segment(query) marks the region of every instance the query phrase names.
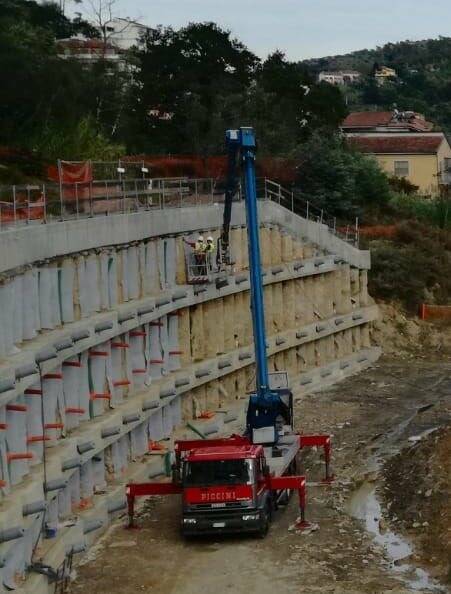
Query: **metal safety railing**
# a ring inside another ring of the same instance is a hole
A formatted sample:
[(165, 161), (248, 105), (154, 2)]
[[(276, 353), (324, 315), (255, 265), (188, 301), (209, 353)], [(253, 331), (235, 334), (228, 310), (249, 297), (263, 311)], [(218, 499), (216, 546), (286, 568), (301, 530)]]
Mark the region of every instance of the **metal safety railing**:
[(257, 187), (258, 197), (273, 201), (307, 220), (326, 225), (332, 234), (347, 242), (357, 246), (359, 243), (359, 219), (356, 217), (352, 224), (347, 223), (343, 225), (337, 225), (337, 218), (330, 215), (323, 209), (316, 207), (314, 203), (306, 199), (299, 191), (287, 189), (275, 182), (266, 178), (258, 180)]
[[(224, 182), (211, 178), (161, 178), (153, 179), (142, 177), (127, 179), (119, 177), (115, 179), (96, 180), (91, 182), (55, 183), (28, 185), (0, 186), (0, 231), (23, 225), (37, 224), (116, 214), (126, 214), (148, 210), (208, 205), (224, 202)], [(326, 225), (333, 234), (350, 243), (358, 245), (359, 235), (358, 219), (352, 224), (337, 226), (337, 220), (304, 198), (300, 192), (289, 190), (267, 178), (258, 178), (257, 183), (258, 199), (273, 201), (308, 220)], [(240, 186), (236, 200), (242, 200), (242, 192)]]
[(67, 183), (50, 183), (35, 185), (17, 185), (0, 188), (0, 231), (19, 225), (43, 223), (114, 214), (126, 214), (146, 210), (212, 204), (222, 198), (224, 192), (218, 189), (213, 178), (192, 179), (188, 178), (167, 178), (151, 179), (142, 177), (130, 179), (104, 179), (85, 183), (81, 182)]

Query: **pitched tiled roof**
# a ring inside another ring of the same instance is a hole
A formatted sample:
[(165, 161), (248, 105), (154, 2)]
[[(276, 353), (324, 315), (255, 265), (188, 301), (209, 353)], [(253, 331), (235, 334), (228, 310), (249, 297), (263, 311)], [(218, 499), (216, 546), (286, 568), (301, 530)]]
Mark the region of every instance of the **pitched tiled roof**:
[(349, 137), (348, 141), (352, 146), (365, 153), (376, 154), (436, 154), (439, 148), (444, 139), (444, 135), (430, 136), (409, 136), (409, 133), (401, 136), (385, 136), (383, 137), (374, 135), (370, 136), (363, 136)]
[(393, 117), (393, 112), (356, 112), (350, 113), (344, 121), (342, 126), (346, 128), (353, 127), (372, 127), (380, 125), (388, 125), (391, 121)]
[(424, 132), (429, 131), (433, 128), (433, 125), (417, 114), (410, 112), (412, 115), (403, 119), (401, 113), (397, 116), (392, 112), (354, 112), (349, 114), (342, 124), (342, 127), (346, 129), (359, 128), (373, 128), (379, 126), (384, 126), (392, 128), (397, 128), (408, 129), (412, 131)]

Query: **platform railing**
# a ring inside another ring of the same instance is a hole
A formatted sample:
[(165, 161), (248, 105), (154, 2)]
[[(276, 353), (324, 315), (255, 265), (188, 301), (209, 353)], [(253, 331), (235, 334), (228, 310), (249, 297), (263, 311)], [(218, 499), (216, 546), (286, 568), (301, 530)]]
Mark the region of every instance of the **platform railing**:
[(259, 198), (273, 201), (294, 213), (310, 221), (326, 225), (331, 233), (343, 240), (351, 244), (358, 246), (359, 242), (359, 221), (356, 217), (352, 224), (348, 223), (341, 225), (337, 224), (337, 218), (330, 215), (323, 209), (316, 207), (314, 202), (307, 200), (298, 190), (290, 190), (267, 178), (259, 178), (257, 184), (257, 190)]
[[(141, 177), (132, 179), (121, 178), (100, 180), (84, 183), (59, 184), (53, 183), (0, 187), (0, 232), (13, 227), (119, 214), (126, 214), (157, 209), (175, 208), (210, 205), (224, 201), (224, 181), (211, 178), (188, 178), (184, 177), (151, 179)], [(357, 219), (354, 224), (337, 227), (337, 220), (315, 206), (313, 202), (306, 200), (299, 192), (290, 190), (267, 178), (257, 178), (258, 199), (273, 201), (308, 220), (326, 225), (332, 233), (350, 243), (357, 245), (359, 237)], [(236, 200), (242, 200), (242, 191), (240, 185)]]

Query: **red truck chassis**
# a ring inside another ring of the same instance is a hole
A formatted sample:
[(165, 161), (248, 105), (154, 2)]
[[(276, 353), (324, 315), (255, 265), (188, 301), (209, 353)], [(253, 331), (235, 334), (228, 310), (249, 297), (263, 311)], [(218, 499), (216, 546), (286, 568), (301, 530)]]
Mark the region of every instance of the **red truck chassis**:
[[(173, 467), (172, 482), (160, 482), (132, 483), (127, 484), (126, 489), (128, 512), (128, 528), (135, 528), (135, 499), (139, 497), (161, 495), (183, 494), (184, 487), (181, 477), (183, 455), (194, 450), (198, 451), (204, 448), (243, 446), (252, 446), (248, 438), (236, 434), (230, 437), (207, 440), (184, 440), (175, 442), (175, 463)], [(305, 518), (306, 498), (306, 476), (290, 475), (275, 476), (269, 472), (264, 476), (264, 488), (273, 493), (289, 490), (297, 491), (299, 498), (300, 517), (297, 527), (301, 529), (309, 525)], [(320, 447), (324, 448), (325, 468), (325, 484), (330, 482), (334, 479), (330, 474), (330, 464), (331, 444), (330, 435), (298, 435), (299, 441), (299, 446), (296, 453), (306, 447)]]

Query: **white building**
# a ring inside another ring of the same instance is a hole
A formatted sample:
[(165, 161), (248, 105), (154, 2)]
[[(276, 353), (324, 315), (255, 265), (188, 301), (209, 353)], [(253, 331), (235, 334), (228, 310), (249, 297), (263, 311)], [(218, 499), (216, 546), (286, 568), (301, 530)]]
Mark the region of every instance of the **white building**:
[(123, 50), (109, 41), (105, 42), (101, 39), (90, 39), (80, 35), (70, 38), (57, 40), (57, 54), (60, 59), (74, 59), (81, 63), (84, 67), (88, 67), (99, 60), (103, 60), (110, 64), (116, 64), (120, 70), (126, 70), (127, 66)]
[(142, 41), (144, 36), (149, 29), (149, 27), (130, 19), (117, 17), (105, 23), (105, 32), (107, 40), (122, 50), (127, 50), (134, 46), (139, 47), (143, 45)]
[(320, 82), (326, 82), (333, 85), (346, 85), (351, 84), (359, 80), (361, 76), (361, 73), (351, 70), (344, 70), (342, 71), (323, 71), (319, 73), (318, 80)]

